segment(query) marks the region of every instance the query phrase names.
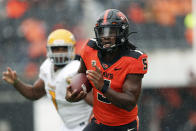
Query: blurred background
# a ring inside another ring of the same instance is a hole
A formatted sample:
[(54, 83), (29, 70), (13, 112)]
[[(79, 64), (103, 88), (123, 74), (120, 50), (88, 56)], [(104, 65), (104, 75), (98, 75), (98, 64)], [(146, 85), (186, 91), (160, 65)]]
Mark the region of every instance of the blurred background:
[[(140, 127), (140, 131), (196, 131), (196, 46), (196, 42), (193, 31), (196, 25), (196, 19), (193, 6), (196, 2), (191, 0), (99, 0), (0, 0), (0, 72), (5, 71), (7, 66), (9, 66), (18, 72), (19, 78), (29, 83), (33, 83), (39, 72), (39, 67), (46, 57), (46, 40), (49, 33), (55, 29), (62, 28), (66, 28), (75, 34), (77, 41), (76, 53), (80, 54), (80, 48), (86, 39), (95, 37), (93, 29), (97, 18), (101, 12), (109, 8), (114, 8), (120, 10), (128, 17), (130, 24), (130, 31), (136, 33), (131, 35), (129, 38), (134, 44), (149, 55), (149, 69), (148, 73), (143, 80), (143, 89), (139, 104)], [(62, 123), (53, 106), (45, 97), (40, 100), (33, 102), (26, 99), (22, 96), (12, 87), (0, 79), (0, 131), (48, 131), (59, 130)]]

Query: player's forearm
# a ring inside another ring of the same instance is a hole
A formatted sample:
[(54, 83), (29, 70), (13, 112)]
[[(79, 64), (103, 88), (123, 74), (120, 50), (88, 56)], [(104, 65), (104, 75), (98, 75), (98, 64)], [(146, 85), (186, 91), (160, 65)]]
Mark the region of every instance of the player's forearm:
[(90, 105), (93, 106), (93, 96), (92, 89), (87, 95), (84, 100)]
[(107, 91), (104, 95), (108, 98), (107, 99), (111, 101), (111, 103), (120, 108), (124, 109), (128, 111), (130, 111), (136, 106), (137, 100), (135, 97), (136, 96), (127, 95), (129, 94), (117, 92), (110, 88), (109, 87)]
[(32, 100), (36, 100), (37, 99), (34, 94), (33, 90), (33, 86), (31, 85), (26, 84), (20, 80), (16, 80), (13, 85), (20, 93), (21, 94), (28, 99)]

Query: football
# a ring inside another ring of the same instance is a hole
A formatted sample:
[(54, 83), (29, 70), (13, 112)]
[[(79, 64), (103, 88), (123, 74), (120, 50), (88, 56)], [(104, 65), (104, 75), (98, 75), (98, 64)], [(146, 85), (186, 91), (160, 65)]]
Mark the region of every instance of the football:
[(77, 91), (78, 93), (83, 90), (83, 91), (88, 93), (92, 88), (92, 87), (88, 79), (87, 78), (85, 73), (79, 73), (74, 76), (73, 77), (70, 84), (71, 85), (71, 89), (73, 90), (77, 89)]

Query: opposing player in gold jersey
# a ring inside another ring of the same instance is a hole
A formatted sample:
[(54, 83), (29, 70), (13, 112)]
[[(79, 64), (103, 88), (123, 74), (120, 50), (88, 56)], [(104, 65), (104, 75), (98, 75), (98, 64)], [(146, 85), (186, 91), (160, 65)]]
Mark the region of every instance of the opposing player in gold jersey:
[(3, 73), (3, 79), (8, 83), (12, 84), (22, 95), (31, 100), (36, 100), (46, 95), (53, 103), (59, 115), (64, 122), (64, 126), (61, 131), (81, 131), (85, 126), (88, 122), (89, 117), (91, 113), (91, 108), (84, 99), (80, 102), (74, 103), (67, 102), (65, 98), (66, 94), (66, 87), (68, 87), (71, 78), (76, 74), (80, 64), (79, 60), (74, 60), (75, 55), (74, 52), (75, 39), (73, 34), (67, 30), (63, 29), (59, 29), (54, 31), (49, 35), (47, 43), (47, 54), (48, 58), (44, 61), (40, 68), (39, 78), (37, 80), (33, 85), (29, 85), (24, 83), (20, 80), (19, 80), (15, 71), (8, 67), (7, 71)]

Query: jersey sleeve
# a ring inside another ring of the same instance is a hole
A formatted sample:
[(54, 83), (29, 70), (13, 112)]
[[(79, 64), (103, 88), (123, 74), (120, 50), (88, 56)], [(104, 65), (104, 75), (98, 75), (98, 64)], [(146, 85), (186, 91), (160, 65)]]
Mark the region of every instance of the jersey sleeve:
[(146, 74), (148, 69), (148, 56), (146, 54), (142, 54), (139, 58), (134, 61), (128, 69), (129, 69), (128, 72), (130, 74)]
[[(76, 60), (73, 61), (67, 65), (67, 69), (65, 73), (71, 74), (70, 75), (72, 78), (77, 72), (80, 66), (80, 61)], [(68, 70), (68, 71), (67, 72), (67, 70)]]
[(43, 67), (41, 65), (39, 73), (39, 77), (40, 79), (44, 80), (44, 74)]
[(49, 60), (48, 59), (44, 61), (40, 67), (39, 76), (40, 79), (45, 80), (46, 76), (46, 71), (49, 65)]

